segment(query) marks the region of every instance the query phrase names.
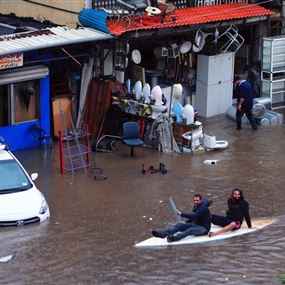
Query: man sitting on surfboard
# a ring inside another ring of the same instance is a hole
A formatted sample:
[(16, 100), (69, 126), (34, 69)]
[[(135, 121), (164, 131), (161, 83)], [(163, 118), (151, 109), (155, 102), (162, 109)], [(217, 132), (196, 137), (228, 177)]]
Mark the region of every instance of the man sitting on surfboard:
[(199, 194), (195, 194), (193, 197), (193, 202), (194, 206), (192, 212), (188, 213), (177, 210), (177, 214), (187, 219), (185, 222), (178, 223), (174, 225), (168, 229), (164, 231), (152, 231), (152, 235), (159, 238), (163, 238), (167, 237), (167, 242), (172, 242), (180, 240), (185, 237), (191, 235), (199, 236), (203, 235), (207, 235), (210, 229), (211, 223), (210, 212), (208, 208), (210, 203), (206, 200), (202, 200), (202, 196)]
[(226, 212), (226, 216), (221, 216), (212, 214), (211, 219), (212, 223), (219, 226), (224, 227), (216, 232), (210, 232), (208, 237), (212, 237), (232, 230), (236, 230), (240, 228), (243, 222), (244, 218), (245, 218), (248, 228), (251, 228), (251, 221), (249, 213), (249, 206), (248, 202), (244, 199), (243, 192), (238, 189), (234, 189), (231, 195), (227, 201), (228, 205), (228, 209)]

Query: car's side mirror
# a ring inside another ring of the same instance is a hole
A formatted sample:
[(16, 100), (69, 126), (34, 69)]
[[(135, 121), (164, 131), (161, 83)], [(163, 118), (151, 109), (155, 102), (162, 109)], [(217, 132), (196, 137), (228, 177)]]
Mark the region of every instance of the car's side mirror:
[(32, 173), (31, 176), (32, 181), (35, 181), (38, 177), (38, 173)]

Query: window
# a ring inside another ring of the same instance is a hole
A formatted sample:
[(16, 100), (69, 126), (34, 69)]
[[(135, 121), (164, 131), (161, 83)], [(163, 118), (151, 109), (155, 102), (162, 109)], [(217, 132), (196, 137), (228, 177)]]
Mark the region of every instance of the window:
[(0, 126), (5, 126), (35, 120), (39, 118), (39, 108), (40, 80), (33, 80), (5, 85), (0, 85)]
[(8, 112), (9, 112), (8, 92), (8, 85), (0, 85), (0, 127), (3, 126), (5, 126), (9, 124), (8, 118), (9, 118)]
[(0, 194), (4, 193), (8, 190), (12, 191), (19, 190), (26, 190), (30, 188), (31, 188), (31, 184), (28, 179), (24, 172), (15, 160), (0, 160)]

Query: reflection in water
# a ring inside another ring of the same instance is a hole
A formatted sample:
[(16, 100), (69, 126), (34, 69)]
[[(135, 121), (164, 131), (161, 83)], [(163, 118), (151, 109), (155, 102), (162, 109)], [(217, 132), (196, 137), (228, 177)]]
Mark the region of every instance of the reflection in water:
[[(38, 186), (45, 195), (50, 205), (51, 217), (48, 222), (19, 228), (0, 229), (1, 235), (0, 256), (13, 254), (14, 258), (0, 267), (1, 284), (123, 284), (127, 285), (142, 284), (262, 284), (278, 284), (275, 275), (285, 273), (285, 251), (284, 168), (285, 136), (284, 127), (263, 127), (254, 133), (246, 125), (241, 132), (236, 132), (234, 123), (218, 116), (204, 123), (204, 132), (214, 134), (217, 138), (229, 141), (229, 148), (223, 151), (215, 151), (195, 154), (171, 155), (162, 154), (147, 148), (137, 148), (133, 159), (129, 155), (129, 149), (118, 143), (118, 149), (111, 153), (93, 153), (97, 166), (102, 168), (107, 177), (106, 181), (95, 180), (91, 173), (78, 172), (74, 175), (67, 173), (60, 176), (57, 145), (53, 151), (44, 152), (40, 149), (20, 151), (15, 153), (30, 173), (39, 172)], [(152, 249), (134, 249), (134, 244), (149, 237), (151, 229), (167, 226), (176, 221), (168, 204), (168, 197), (172, 195), (179, 209), (191, 210), (191, 198), (194, 193), (199, 192), (205, 197), (214, 199), (214, 203), (211, 207), (212, 212), (224, 214), (227, 198), (234, 187), (239, 187), (244, 190), (245, 197), (251, 204), (251, 217), (278, 217), (278, 222), (256, 233), (216, 242), (201, 245)], [(158, 174), (141, 174), (141, 164), (158, 166), (160, 162), (164, 163), (168, 171), (166, 175)], [(217, 164), (213, 165), (202, 164), (205, 159), (218, 160)]]

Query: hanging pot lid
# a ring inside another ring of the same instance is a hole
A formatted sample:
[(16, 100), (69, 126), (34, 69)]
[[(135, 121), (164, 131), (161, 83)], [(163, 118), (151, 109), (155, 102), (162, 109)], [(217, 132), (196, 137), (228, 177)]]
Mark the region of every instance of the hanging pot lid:
[(194, 45), (193, 43), (192, 50), (195, 52), (200, 52), (203, 48), (205, 44), (205, 34), (200, 30), (199, 29), (196, 33), (195, 38)]
[(179, 49), (180, 49), (180, 53), (182, 54), (186, 54), (187, 53), (191, 50), (192, 44), (190, 41), (185, 41), (181, 43)]
[(141, 61), (141, 54), (139, 50), (138, 49), (134, 49), (132, 52), (131, 56), (132, 60), (135, 64), (139, 64)]

